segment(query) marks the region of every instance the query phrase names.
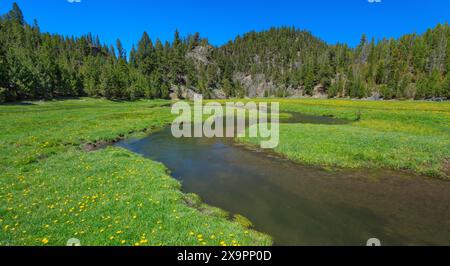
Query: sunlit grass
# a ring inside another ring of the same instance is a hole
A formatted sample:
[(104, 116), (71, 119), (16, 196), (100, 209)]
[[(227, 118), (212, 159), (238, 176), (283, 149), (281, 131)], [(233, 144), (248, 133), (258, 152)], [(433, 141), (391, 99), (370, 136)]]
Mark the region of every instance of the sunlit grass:
[[(378, 101), (326, 100), (304, 99), (269, 99), (280, 102), (280, 109), (284, 111), (292, 111), (321, 116), (331, 116), (352, 121), (349, 125), (340, 125), (285, 124), (280, 127), (280, 145), (274, 150), (296, 161), (308, 164), (356, 168), (357, 167), (382, 167), (395, 169), (410, 170), (426, 175), (444, 178), (448, 178), (444, 163), (446, 159), (450, 158), (450, 103), (446, 102), (440, 103), (405, 101)], [(260, 139), (243, 138), (241, 141), (257, 144)]]
[[(0, 245), (64, 245), (69, 238), (79, 238), (82, 245), (270, 245), (272, 240), (267, 236), (246, 228), (242, 225), (250, 223), (243, 219), (227, 219), (224, 211), (204, 205), (193, 195), (182, 194), (180, 184), (168, 174), (164, 166), (120, 148), (110, 147), (92, 152), (84, 151), (85, 144), (107, 142), (134, 134), (141, 134), (160, 129), (173, 120), (167, 101), (114, 102), (98, 99), (81, 99), (75, 100), (44, 102), (34, 102), (30, 105), (0, 105), (0, 204)], [(348, 125), (281, 124), (280, 144), (275, 151), (291, 159), (305, 164), (357, 168), (364, 167), (403, 169), (441, 178), (448, 178), (443, 162), (450, 157), (450, 103), (408, 102), (378, 102), (339, 100), (287, 99), (270, 99), (279, 102), (281, 111), (294, 111), (312, 115), (327, 116), (350, 120)], [(244, 142), (259, 143), (259, 139), (243, 138)]]
[(38, 102), (33, 105), (0, 105), (0, 165), (1, 169), (0, 190), (0, 245), (65, 245), (70, 238), (78, 238), (83, 245), (271, 245), (270, 237), (245, 228), (237, 222), (224, 218), (224, 212), (191, 200), (189, 196), (182, 193), (180, 183), (171, 177), (164, 166), (120, 148), (111, 147), (87, 153), (83, 148), (86, 143), (111, 141), (144, 130), (157, 130), (171, 122), (170, 108), (162, 106), (170, 102), (161, 101), (113, 102), (104, 100), (83, 99), (64, 101)]

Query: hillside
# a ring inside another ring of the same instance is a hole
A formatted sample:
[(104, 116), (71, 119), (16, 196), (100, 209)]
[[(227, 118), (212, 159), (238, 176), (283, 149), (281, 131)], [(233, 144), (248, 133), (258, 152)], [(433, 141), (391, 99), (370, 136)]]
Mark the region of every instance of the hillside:
[(12, 10), (0, 18), (0, 102), (35, 99), (48, 99), (65, 96), (83, 96), (104, 97), (112, 99), (161, 98), (189, 98), (195, 93), (201, 93), (207, 98), (246, 97), (266, 97), (270, 96), (285, 97), (335, 97), (401, 99), (449, 98), (450, 94), (450, 28), (448, 24), (438, 25), (421, 35), (409, 34), (397, 39), (369, 40), (363, 35), (359, 46), (352, 48), (345, 44), (330, 45), (315, 37), (309, 32), (290, 27), (274, 28), (261, 32), (250, 32), (231, 41), (223, 46), (215, 47), (197, 33), (182, 38), (176, 31), (172, 42), (152, 41), (146, 32), (128, 54), (118, 39), (115, 47), (102, 44), (98, 37), (89, 34), (79, 37), (70, 37), (41, 32), (36, 21), (31, 25), (27, 24), (19, 7), (14, 3)]

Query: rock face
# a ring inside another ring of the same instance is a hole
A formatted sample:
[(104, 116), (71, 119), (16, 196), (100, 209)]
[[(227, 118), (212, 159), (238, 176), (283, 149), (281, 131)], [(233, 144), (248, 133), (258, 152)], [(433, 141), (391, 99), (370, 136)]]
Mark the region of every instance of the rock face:
[(178, 87), (174, 86), (170, 89), (170, 93), (169, 95), (170, 99), (175, 100), (183, 99), (192, 100), (197, 96), (200, 95), (193, 90), (185, 87), (186, 86), (182, 86)]
[(286, 91), (287, 93), (287, 97), (290, 98), (301, 98), (305, 96), (304, 89), (301, 85), (300, 87), (288, 87)]
[(264, 74), (257, 74), (254, 76), (250, 75), (246, 75), (242, 73), (236, 73), (233, 77), (233, 81), (240, 83), (244, 88), (248, 97), (253, 98), (264, 97), (269, 95), (273, 95), (276, 90), (275, 85), (271, 82), (267, 81)]
[(225, 92), (221, 89), (214, 89), (213, 91), (212, 89), (212, 94), (211, 96), (215, 99), (226, 99), (227, 97)]
[(320, 85), (315, 86), (313, 90), (313, 98), (328, 98), (327, 90), (326, 89), (323, 85), (319, 84)]
[(196, 46), (196, 47), (186, 54), (186, 57), (194, 60), (194, 62), (200, 63), (206, 65), (210, 64), (211, 60), (210, 58), (212, 50), (212, 48), (207, 46)]
[[(245, 92), (245, 97), (252, 98), (258, 98), (269, 97), (277, 95), (278, 89), (279, 89), (272, 81), (268, 80), (264, 74), (254, 74), (254, 75), (238, 72), (233, 74), (233, 81), (236, 83), (241, 85)], [(211, 56), (213, 48), (209, 46), (198, 46), (187, 52), (186, 57), (192, 60), (198, 70), (202, 67), (213, 64), (215, 64), (212, 60)], [(171, 90), (170, 97), (172, 99), (193, 99), (195, 95), (200, 95), (195, 92), (196, 88), (188, 88), (181, 86), (178, 88), (174, 86)], [(305, 90), (303, 86), (295, 87), (292, 86), (285, 89), (283, 96), (291, 98), (295, 98), (310, 97), (305, 94)], [(320, 84), (314, 87), (312, 98), (328, 98), (327, 89), (322, 85)], [(218, 99), (227, 99), (225, 92), (219, 87), (211, 90), (210, 93), (211, 98)], [(256, 63), (260, 58), (255, 58)]]

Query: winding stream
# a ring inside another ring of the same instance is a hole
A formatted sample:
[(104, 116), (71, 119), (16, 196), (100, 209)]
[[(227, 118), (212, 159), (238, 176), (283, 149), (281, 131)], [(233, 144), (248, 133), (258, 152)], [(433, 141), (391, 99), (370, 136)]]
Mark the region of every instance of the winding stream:
[[(115, 144), (152, 159), (164, 163), (171, 171), (173, 176), (182, 182), (184, 191), (196, 193), (208, 204), (222, 208), (232, 213), (242, 214), (252, 221), (256, 230), (267, 233), (272, 236), (276, 245), (364, 245), (368, 239), (374, 237), (380, 239), (383, 245), (450, 245), (450, 182), (424, 178), (412, 174), (386, 170), (346, 170), (338, 169), (331, 171), (320, 168), (300, 165), (264, 152), (253, 151), (233, 143), (233, 139), (219, 138), (173, 138), (169, 127), (161, 131), (141, 139), (128, 139)], [(325, 117), (317, 117), (293, 113), (290, 122), (338, 124), (347, 122)]]

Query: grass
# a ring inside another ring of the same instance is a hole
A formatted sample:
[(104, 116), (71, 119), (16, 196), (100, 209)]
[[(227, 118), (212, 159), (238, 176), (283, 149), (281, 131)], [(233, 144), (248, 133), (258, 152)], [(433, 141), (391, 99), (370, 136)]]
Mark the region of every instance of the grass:
[(70, 238), (78, 238), (82, 245), (271, 245), (270, 237), (246, 228), (237, 221), (232, 221), (224, 211), (202, 204), (196, 196), (182, 193), (180, 183), (169, 176), (164, 166), (120, 148), (111, 147), (87, 153), (83, 147), (88, 143), (107, 142), (143, 131), (157, 130), (173, 120), (166, 101), (113, 102), (105, 100), (82, 99), (50, 102), (36, 102), (31, 105), (0, 105), (0, 168), (1, 172), (0, 187), (0, 245), (65, 245)]
[[(134, 134), (158, 130), (173, 120), (167, 101), (115, 102), (97, 99), (74, 100), (43, 102), (34, 102), (29, 105), (0, 105), (0, 245), (65, 245), (69, 238), (79, 238), (82, 245), (268, 245), (272, 243), (270, 237), (247, 228), (252, 223), (242, 216), (230, 217), (225, 211), (203, 204), (197, 195), (181, 193), (181, 185), (167, 173), (167, 169), (162, 165), (120, 148), (113, 147), (87, 152), (85, 148), (88, 143), (105, 143)], [(448, 160), (450, 156), (450, 103), (409, 102), (373, 102), (342, 100), (285, 99), (271, 99), (280, 102), (281, 111), (292, 111), (321, 116), (331, 116), (353, 121), (345, 125), (282, 124), (280, 130), (280, 145), (274, 150), (293, 160), (306, 164), (355, 168), (360, 167), (381, 167), (413, 171), (435, 177), (448, 178)], [(261, 139), (242, 138), (244, 142), (257, 144)]]
[[(406, 101), (382, 101), (378, 102), (368, 101), (337, 100), (293, 99), (273, 99), (269, 101), (280, 101), (280, 110), (299, 112), (307, 114), (323, 116), (331, 116), (352, 121), (350, 124), (340, 125), (292, 124), (281, 124), (280, 129), (280, 145), (273, 150), (291, 159), (306, 164), (339, 167), (357, 168), (361, 167), (380, 168), (387, 168), (412, 171), (429, 176), (448, 179), (448, 161), (450, 157), (450, 102), (439, 103)], [(244, 138), (240, 141), (258, 145), (260, 139)]]

